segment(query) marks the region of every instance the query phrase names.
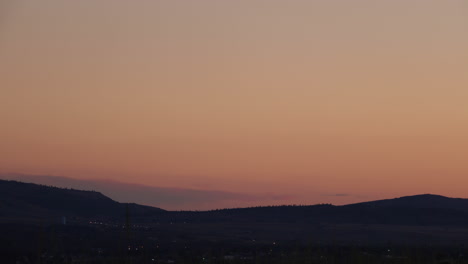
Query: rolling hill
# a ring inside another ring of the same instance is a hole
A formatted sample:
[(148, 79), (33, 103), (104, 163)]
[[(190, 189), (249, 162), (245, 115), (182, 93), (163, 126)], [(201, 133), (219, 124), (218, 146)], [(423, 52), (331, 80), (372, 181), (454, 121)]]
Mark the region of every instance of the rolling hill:
[[(109, 198), (98, 192), (69, 189), (12, 181), (0, 180), (0, 217), (14, 218), (67, 216), (90, 217), (116, 217), (125, 215), (126, 209), (126, 204), (119, 203)], [(160, 213), (164, 211), (162, 209), (134, 204), (128, 204), (134, 214), (143, 215), (150, 215)]]
[(129, 206), (133, 222), (159, 222), (222, 223), (283, 223), (318, 224), (322, 223), (343, 224), (380, 224), (389, 225), (448, 226), (468, 226), (468, 199), (452, 198), (428, 194), (411, 196), (339, 206), (327, 204), (304, 206), (271, 206), (227, 209), (207, 211), (166, 211), (158, 208), (134, 204), (119, 203), (96, 191), (86, 191), (54, 187), (21, 182), (0, 180), (0, 218), (23, 218), (71, 216), (89, 218), (104, 217), (117, 219), (122, 222)]

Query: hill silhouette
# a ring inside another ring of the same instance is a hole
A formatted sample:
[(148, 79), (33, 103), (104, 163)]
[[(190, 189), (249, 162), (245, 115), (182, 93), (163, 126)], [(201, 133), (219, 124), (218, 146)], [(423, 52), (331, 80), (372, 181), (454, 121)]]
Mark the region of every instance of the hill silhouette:
[(328, 204), (301, 206), (272, 206), (226, 209), (206, 211), (166, 211), (159, 208), (135, 204), (126, 204), (117, 202), (98, 192), (77, 190), (12, 181), (0, 180), (0, 218), (22, 218), (48, 216), (75, 216), (89, 218), (102, 217), (124, 219), (127, 205), (129, 206), (133, 220), (142, 222), (155, 221), (155, 216), (159, 222), (224, 223), (289, 223), (312, 224), (326, 223), (343, 224), (347, 223), (358, 224), (415, 225), (426, 226), (430, 225), (459, 226), (468, 226), (468, 199), (452, 198), (436, 195), (425, 194), (339, 206)]
[[(258, 201), (275, 201), (281, 196), (264, 194), (247, 194), (243, 193), (218, 190), (209, 190), (185, 188), (153, 186), (136, 183), (128, 183), (107, 179), (78, 179), (61, 176), (20, 174), (10, 173), (0, 173), (0, 179), (39, 184), (64, 188), (72, 188), (82, 190), (96, 190), (116, 201), (121, 202), (131, 201), (140, 204), (150, 205), (161, 208), (172, 208), (172, 210), (191, 210), (195, 208), (199, 210), (215, 208), (224, 203), (229, 203), (233, 204), (233, 201), (247, 201), (251, 200)], [(269, 202), (262, 202), (267, 204)]]
[[(65, 216), (96, 217), (98, 216), (113, 217), (124, 215), (126, 211), (126, 204), (116, 202), (100, 193), (95, 191), (87, 191), (70, 189), (13, 181), (0, 180), (0, 216), (7, 217), (32, 217)], [(134, 204), (128, 204), (133, 213), (140, 215), (149, 215), (162, 212), (162, 209)]]
[(346, 206), (353, 207), (371, 207), (375, 208), (392, 207), (405, 207), (422, 209), (423, 208), (451, 209), (468, 212), (468, 199), (456, 198), (451, 198), (439, 195), (429, 194), (420, 194), (422, 195), (407, 196), (391, 199), (372, 201), (348, 205)]
[[(294, 205), (223, 209), (207, 211), (167, 211), (157, 208), (135, 204), (119, 203), (98, 192), (78, 190), (11, 181), (0, 180), (0, 233), (7, 235), (0, 236), (0, 244), (9, 247), (13, 245), (24, 245), (32, 251), (36, 248), (28, 238), (35, 237), (45, 229), (51, 237), (57, 231), (64, 241), (74, 241), (69, 245), (74, 249), (79, 243), (83, 249), (91, 245), (97, 249), (104, 245), (117, 248), (122, 243), (128, 244), (130, 240), (139, 241), (146, 247), (153, 246), (156, 241), (167, 248), (189, 244), (194, 245), (220, 245), (221, 241), (226, 246), (251, 246), (255, 244), (271, 245), (277, 242), (284, 244), (293, 243), (309, 243), (312, 239), (317, 243), (328, 245), (340, 244), (345, 245), (386, 245), (390, 242), (401, 245), (448, 245), (468, 243), (468, 200), (427, 194), (338, 206), (325, 204), (298, 206)], [(62, 216), (67, 217), (67, 225), (61, 224)]]

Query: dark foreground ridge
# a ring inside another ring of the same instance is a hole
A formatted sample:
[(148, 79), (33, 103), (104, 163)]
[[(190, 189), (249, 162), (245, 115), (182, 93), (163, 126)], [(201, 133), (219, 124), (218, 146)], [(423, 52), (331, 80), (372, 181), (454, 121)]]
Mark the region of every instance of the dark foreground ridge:
[[(305, 206), (273, 206), (202, 211), (169, 211), (147, 206), (119, 203), (98, 192), (67, 189), (13, 181), (0, 180), (0, 254), (0, 263), (210, 263), (422, 263), (437, 263), (438, 258), (457, 259), (458, 263), (468, 263), (464, 257), (468, 252), (463, 245), (468, 245), (468, 200), (427, 194), (339, 206), (324, 204)], [(430, 255), (440, 249), (443, 257)]]

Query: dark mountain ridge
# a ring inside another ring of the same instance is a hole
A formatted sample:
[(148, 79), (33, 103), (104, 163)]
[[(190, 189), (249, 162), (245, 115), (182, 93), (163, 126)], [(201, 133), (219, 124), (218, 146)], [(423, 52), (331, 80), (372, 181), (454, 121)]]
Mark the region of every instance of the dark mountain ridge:
[[(38, 251), (43, 248), (40, 256), (47, 257), (54, 255), (63, 256), (63, 251), (72, 254), (89, 255), (101, 259), (104, 253), (114, 257), (126, 252), (132, 256), (149, 256), (148, 252), (157, 256), (172, 254), (178, 250), (183, 254), (200, 250), (199, 262), (204, 252), (215, 252), (219, 249), (223, 257), (227, 249), (240, 249), (245, 254), (259, 249), (267, 255), (274, 251), (282, 252), (297, 252), (298, 248), (312, 245), (318, 248), (327, 249), (337, 247), (341, 255), (345, 245), (355, 249), (366, 245), (374, 249), (380, 247), (385, 249), (384, 261), (374, 263), (411, 263), (407, 262), (395, 262), (389, 258), (389, 247), (394, 252), (396, 245), (407, 250), (408, 246), (455, 246), (468, 244), (468, 216), (466, 200), (433, 195), (420, 195), (339, 206), (324, 204), (301, 206), (270, 206), (202, 211), (166, 211), (158, 208), (117, 202), (98, 192), (69, 189), (12, 181), (0, 181), (0, 248), (0, 256), (10, 256), (14, 260), (17, 255), (36, 256)], [(231, 262), (220, 258), (225, 263), (250, 263), (254, 262)], [(325, 250), (317, 250), (320, 258)], [(64, 215), (67, 223), (62, 222)], [(69, 263), (65, 261), (53, 263)]]
[(167, 211), (157, 208), (135, 204), (126, 204), (117, 202), (98, 192), (69, 189), (12, 181), (0, 180), (0, 218), (32, 218), (44, 216), (74, 216), (88, 218), (105, 217), (124, 221), (126, 212), (131, 212), (132, 221), (139, 222), (171, 222), (212, 223), (250, 223), (254, 222), (265, 223), (303, 223), (307, 224), (332, 223), (412, 225), (443, 225), (468, 226), (468, 199), (452, 198), (428, 194), (402, 197), (398, 198), (337, 206), (325, 204), (302, 206), (272, 206), (226, 209), (206, 211)]
[[(95, 217), (99, 216), (110, 217), (120, 216), (125, 214), (127, 205), (115, 201), (96, 191), (87, 191), (63, 188), (13, 181), (0, 180), (0, 216), (9, 217), (22, 217), (53, 216), (68, 215), (84, 217)], [(129, 205), (133, 212), (145, 215), (163, 212), (162, 209), (134, 204)]]
[(345, 206), (352, 207), (370, 207), (372, 208), (393, 207), (425, 208), (450, 209), (463, 211), (468, 212), (468, 199), (458, 198), (451, 198), (439, 195), (429, 194), (420, 194), (422, 195), (407, 196), (391, 199), (379, 200), (353, 204), (347, 205)]

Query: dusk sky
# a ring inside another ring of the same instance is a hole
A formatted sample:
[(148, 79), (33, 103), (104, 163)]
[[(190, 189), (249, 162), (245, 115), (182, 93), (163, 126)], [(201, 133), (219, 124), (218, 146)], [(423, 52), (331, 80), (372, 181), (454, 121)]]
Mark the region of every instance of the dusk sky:
[[(423, 193), (430, 193), (467, 198), (468, 171), (468, 1), (464, 0), (231, 0), (131, 0), (2, 0), (0, 4), (0, 174), (14, 173), (63, 176), (83, 180), (106, 180), (164, 188), (175, 188), (244, 194), (244, 199), (222, 200), (208, 207), (226, 207), (277, 204), (312, 204), (326, 202), (338, 204)], [(210, 209), (205, 206), (190, 203), (192, 209)]]

